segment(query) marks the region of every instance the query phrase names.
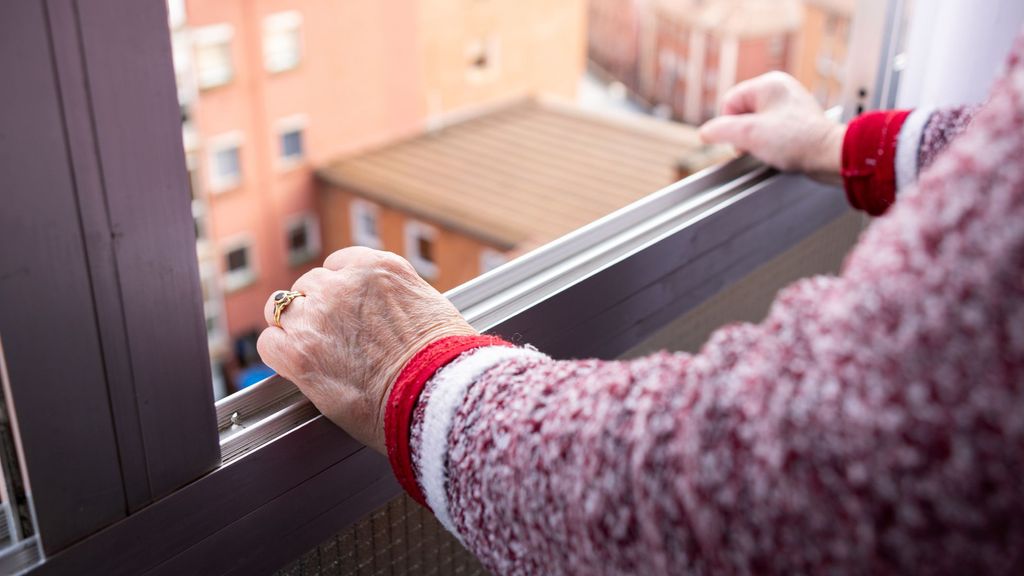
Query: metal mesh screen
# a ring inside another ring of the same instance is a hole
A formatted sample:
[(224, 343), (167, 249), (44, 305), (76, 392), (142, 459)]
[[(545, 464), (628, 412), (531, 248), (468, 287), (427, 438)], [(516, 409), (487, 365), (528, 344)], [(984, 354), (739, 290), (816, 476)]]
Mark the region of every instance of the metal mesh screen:
[(307, 576), (448, 575), (470, 576), (488, 574), (469, 553), (436, 520), (433, 515), (404, 495), (391, 501), (387, 505), (348, 529), (332, 537), (276, 573), (276, 576)]
[[(403, 495), (354, 526), (334, 536), (278, 572), (278, 576), (363, 575), (471, 575), (486, 573), (473, 557), (425, 510)], [(623, 356), (635, 357), (661, 349), (695, 351), (706, 341), (711, 332), (726, 323), (742, 321), (756, 322), (764, 317), (778, 290), (797, 279), (817, 274), (836, 272), (863, 228), (864, 217), (851, 213), (836, 220), (668, 325)]]
[(838, 272), (845, 257), (860, 235), (866, 220), (860, 213), (850, 212), (827, 225), (778, 256), (772, 259), (679, 318), (673, 321), (646, 340), (624, 354), (622, 358), (634, 358), (662, 350), (696, 352), (717, 328), (733, 322), (759, 322), (765, 317), (772, 302), (780, 289), (799, 279), (819, 274), (830, 274)]

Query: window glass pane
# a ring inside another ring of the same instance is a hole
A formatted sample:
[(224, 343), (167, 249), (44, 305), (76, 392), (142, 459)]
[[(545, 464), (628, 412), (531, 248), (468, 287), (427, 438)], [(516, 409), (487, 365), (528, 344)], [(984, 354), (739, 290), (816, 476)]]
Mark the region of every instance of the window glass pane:
[(728, 88), (773, 69), (792, 73), (825, 107), (840, 103), (855, 0), (555, 0), (382, 0), (370, 3), (297, 0), (272, 7), (243, 0), (189, 0), (173, 7), (171, 34), (187, 143), (194, 158), (198, 258), (209, 265), (219, 297), (211, 300), (225, 346), (211, 347), (227, 392), (241, 388), (263, 372), (251, 342), (265, 325), (262, 304), (273, 290), (287, 288), (330, 253), (353, 244), (390, 251), (409, 259), (419, 273), (441, 291), (449, 290), (734, 154), (731, 149), (703, 145), (697, 127), (717, 113)]
[(267, 16), (264, 21), (263, 40), (263, 46), (264, 64), (267, 71), (278, 72), (295, 68), (299, 64), (301, 56), (301, 40), (300, 29), (302, 17), (300, 12), (286, 12)]
[(227, 265), (229, 271), (236, 271), (246, 269), (248, 266), (248, 252), (247, 248), (238, 248), (227, 253)]
[(300, 158), (303, 154), (303, 147), (302, 134), (301, 130), (295, 130), (286, 132), (281, 135), (281, 156), (288, 159)]
[(216, 162), (215, 169), (219, 177), (224, 179), (237, 178), (240, 172), (239, 148), (235, 147), (231, 147), (216, 152)]

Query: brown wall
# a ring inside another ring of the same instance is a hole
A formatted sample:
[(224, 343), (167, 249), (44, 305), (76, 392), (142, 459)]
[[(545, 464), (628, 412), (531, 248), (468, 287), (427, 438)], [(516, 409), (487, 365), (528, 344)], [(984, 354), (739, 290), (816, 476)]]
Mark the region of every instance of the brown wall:
[[(437, 277), (428, 279), (433, 286), (441, 291), (446, 291), (479, 276), (483, 271), (480, 267), (482, 255), (488, 246), (474, 238), (436, 225), (438, 233), (434, 246), (438, 271)], [(320, 195), (320, 207), (322, 213), (324, 248), (327, 253), (353, 245), (350, 205), (353, 199), (359, 197), (349, 191), (322, 184)], [(410, 218), (405, 212), (377, 204), (379, 215), (378, 225), (382, 243), (381, 249), (406, 257), (404, 230), (405, 224)]]

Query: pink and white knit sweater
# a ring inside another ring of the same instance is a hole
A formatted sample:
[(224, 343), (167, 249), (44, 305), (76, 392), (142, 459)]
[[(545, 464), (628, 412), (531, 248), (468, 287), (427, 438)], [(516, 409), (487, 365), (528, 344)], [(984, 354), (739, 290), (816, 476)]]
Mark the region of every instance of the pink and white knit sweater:
[(662, 353), (634, 361), (556, 361), (528, 348), (485, 346), (465, 352), (431, 376), (412, 413), (410, 448), (416, 488), (444, 524), (495, 574), (1024, 574), (1024, 65), (1020, 40), (1007, 71), (965, 132), (940, 154), (953, 128), (967, 125), (959, 111), (908, 119), (898, 144), (920, 154), (897, 153), (899, 181), (911, 181), (904, 172), (929, 165), (916, 184), (900, 191), (898, 202), (865, 233), (839, 276), (804, 279), (781, 292), (764, 323), (729, 326), (718, 331), (698, 354)]

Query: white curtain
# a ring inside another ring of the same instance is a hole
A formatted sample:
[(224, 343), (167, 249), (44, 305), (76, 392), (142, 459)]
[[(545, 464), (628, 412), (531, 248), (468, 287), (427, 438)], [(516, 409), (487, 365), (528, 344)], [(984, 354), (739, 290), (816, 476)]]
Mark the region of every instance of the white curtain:
[(898, 98), (899, 107), (930, 107), (981, 102), (985, 98), (992, 80), (1001, 68), (1014, 39), (1024, 24), (1024, 0), (915, 0), (907, 40), (907, 66), (902, 76)]

